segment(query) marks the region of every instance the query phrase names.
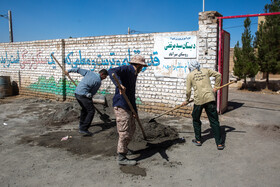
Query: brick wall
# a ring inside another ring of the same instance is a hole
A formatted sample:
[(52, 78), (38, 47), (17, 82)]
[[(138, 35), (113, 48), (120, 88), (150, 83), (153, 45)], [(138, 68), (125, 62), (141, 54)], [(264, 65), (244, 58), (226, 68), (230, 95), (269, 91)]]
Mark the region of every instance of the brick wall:
[[(106, 69), (123, 65), (127, 65), (132, 56), (139, 54), (145, 57), (148, 67), (141, 72), (138, 77), (137, 84), (136, 101), (140, 110), (157, 113), (161, 113), (172, 108), (185, 100), (185, 80), (188, 73), (187, 65), (189, 61), (198, 60), (201, 62), (203, 67), (211, 68), (216, 70), (217, 62), (217, 21), (216, 16), (221, 15), (216, 12), (211, 11), (207, 12), (199, 13), (199, 31), (179, 32), (158, 33), (127, 35), (118, 35), (64, 39), (37, 41), (26, 42), (4, 43), (0, 43), (0, 76), (10, 76), (12, 81), (18, 84), (20, 90), (20, 94), (25, 94), (43, 97), (54, 98), (58, 100), (73, 99), (73, 95), (75, 88), (74, 84), (65, 79), (61, 69), (54, 61), (51, 56), (52, 53), (60, 62), (64, 61), (63, 66), (67, 69), (78, 67), (98, 72), (101, 69)], [(103, 81), (99, 93), (104, 94), (112, 94), (114, 91), (114, 86), (109, 78)], [(172, 113), (175, 115), (186, 116), (190, 116), (190, 110), (182, 109)], [(81, 75), (72, 73), (71, 76), (78, 84), (82, 77)]]

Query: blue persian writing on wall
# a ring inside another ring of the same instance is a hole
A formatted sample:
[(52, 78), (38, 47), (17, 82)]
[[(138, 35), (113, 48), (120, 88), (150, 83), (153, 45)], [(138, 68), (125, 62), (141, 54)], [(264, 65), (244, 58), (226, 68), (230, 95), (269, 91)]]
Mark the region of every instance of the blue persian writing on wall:
[[(120, 59), (116, 59), (114, 58), (115, 54), (114, 52), (110, 52), (110, 54), (111, 58), (103, 58), (102, 55), (98, 55), (94, 58), (83, 58), (81, 49), (80, 51), (79, 49), (79, 58), (73, 58), (74, 54), (74, 52), (71, 52), (66, 55), (65, 62), (66, 64), (71, 65), (71, 68), (75, 68), (81, 65), (87, 65), (91, 66), (91, 70), (93, 71), (99, 66), (109, 66), (110, 69), (113, 65), (121, 66), (122, 65), (128, 65), (131, 57), (131, 52), (129, 48), (128, 50), (128, 56), (124, 58)], [(153, 55), (157, 55), (157, 52), (153, 52), (153, 53), (150, 57), (147, 63), (149, 67), (150, 66), (158, 66), (160, 63), (159, 58)], [(54, 69), (55, 67), (55, 62), (53, 58), (51, 56), (51, 62), (49, 62), (50, 65), (54, 64)], [(133, 50), (134, 54), (140, 54), (140, 50)], [(143, 68), (143, 71), (147, 70), (145, 69), (147, 68)]]
[[(49, 65), (54, 69), (56, 69), (56, 64), (54, 60), (51, 55), (56, 53), (52, 52), (49, 57), (43, 56), (41, 50), (35, 51), (29, 51), (25, 49), (21, 52), (21, 56), (18, 50), (16, 55), (9, 55), (7, 51), (5, 54), (0, 56), (0, 61), (3, 68), (9, 68), (13, 64), (19, 64), (21, 69), (37, 69), (40, 64), (45, 64)], [(110, 58), (105, 58), (101, 55), (97, 55), (96, 57), (88, 58), (83, 57), (82, 51), (80, 49), (78, 52), (78, 58), (74, 58), (74, 56), (77, 56), (74, 52), (70, 52), (66, 55), (65, 59), (65, 63), (73, 68), (84, 65), (88, 65), (93, 72), (98, 66), (109, 66), (108, 69), (115, 65), (118, 66), (124, 65), (128, 65), (131, 58), (131, 53), (138, 54), (142, 52), (139, 50), (132, 50), (128, 49), (128, 56), (126, 57), (117, 59), (114, 52), (109, 52)], [(159, 66), (160, 62), (159, 58), (155, 55), (159, 54), (157, 52), (153, 52), (150, 57), (147, 61), (148, 66)], [(146, 67), (142, 70), (145, 71)]]
[(19, 53), (17, 50), (17, 54), (15, 58), (13, 55), (8, 55), (8, 54), (6, 51), (4, 57), (2, 54), (0, 58), (1, 65), (5, 68), (9, 68), (11, 64), (19, 64), (20, 62), (20, 58)]

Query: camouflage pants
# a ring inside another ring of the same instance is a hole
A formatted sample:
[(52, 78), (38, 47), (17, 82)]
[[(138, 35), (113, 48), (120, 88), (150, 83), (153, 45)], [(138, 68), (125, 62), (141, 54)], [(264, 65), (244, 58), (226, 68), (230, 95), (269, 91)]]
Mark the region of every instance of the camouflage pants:
[(114, 107), (114, 110), (116, 118), (117, 128), (119, 136), (117, 151), (119, 153), (127, 153), (128, 149), (128, 145), (132, 139), (133, 136), (136, 128), (135, 119), (133, 116), (132, 112), (121, 108), (119, 107)]

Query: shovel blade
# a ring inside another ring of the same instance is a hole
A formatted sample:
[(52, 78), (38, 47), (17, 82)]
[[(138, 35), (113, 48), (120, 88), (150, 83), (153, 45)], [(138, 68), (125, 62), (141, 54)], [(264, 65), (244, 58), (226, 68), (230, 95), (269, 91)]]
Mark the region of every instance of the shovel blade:
[(111, 122), (110, 117), (106, 114), (104, 114), (100, 116), (100, 119), (105, 122)]
[(150, 119), (148, 123), (156, 122), (155, 119), (156, 118), (151, 118), (153, 119)]

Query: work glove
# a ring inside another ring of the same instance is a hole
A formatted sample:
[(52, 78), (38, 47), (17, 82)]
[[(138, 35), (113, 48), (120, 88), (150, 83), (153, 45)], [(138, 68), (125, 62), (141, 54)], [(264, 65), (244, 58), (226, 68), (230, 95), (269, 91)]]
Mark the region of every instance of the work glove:
[(91, 93), (87, 93), (86, 96), (87, 98), (92, 99), (92, 94)]

